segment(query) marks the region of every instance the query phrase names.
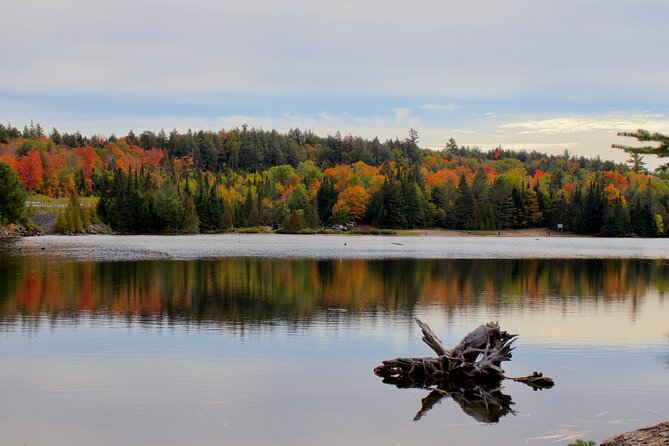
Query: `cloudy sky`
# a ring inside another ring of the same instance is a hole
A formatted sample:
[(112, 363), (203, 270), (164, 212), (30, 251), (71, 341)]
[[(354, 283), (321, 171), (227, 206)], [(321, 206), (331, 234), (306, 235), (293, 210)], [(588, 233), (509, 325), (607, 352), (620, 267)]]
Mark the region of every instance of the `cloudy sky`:
[(246, 124), (271, 129), (308, 128), (323, 135), (337, 131), (370, 137), (405, 138), (410, 127), (418, 130), (422, 147), (441, 147), (450, 136), (462, 144), (534, 149), (558, 154), (568, 148), (572, 153), (621, 160), (626, 156), (609, 145), (622, 141), (615, 132), (640, 128), (669, 132), (669, 3), (665, 0), (562, 0), (456, 1), (450, 0), (402, 2), (349, 0), (322, 2), (314, 0), (188, 0), (22, 0), (3, 4), (3, 44), (0, 48), (0, 121), (19, 126), (33, 120), (48, 128), (87, 133), (124, 134), (131, 129), (220, 129)]

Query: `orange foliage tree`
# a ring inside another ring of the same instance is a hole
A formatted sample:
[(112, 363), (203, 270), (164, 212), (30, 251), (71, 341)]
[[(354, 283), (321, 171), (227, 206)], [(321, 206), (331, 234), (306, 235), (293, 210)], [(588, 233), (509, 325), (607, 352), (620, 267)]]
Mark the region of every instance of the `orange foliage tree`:
[(349, 211), (349, 217), (354, 220), (359, 221), (363, 219), (367, 210), (368, 205), (370, 198), (370, 193), (360, 186), (354, 186), (346, 189), (339, 194), (335, 207), (345, 205)]

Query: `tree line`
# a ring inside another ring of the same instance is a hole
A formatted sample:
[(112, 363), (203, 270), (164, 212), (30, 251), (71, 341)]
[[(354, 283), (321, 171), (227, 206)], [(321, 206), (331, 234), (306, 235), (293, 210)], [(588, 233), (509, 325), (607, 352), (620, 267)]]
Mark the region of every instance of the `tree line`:
[(105, 137), (62, 133), (54, 128), (48, 136), (37, 123), (20, 130), (9, 125), (0, 125), (0, 163), (6, 164), (28, 193), (52, 196), (99, 196), (97, 216), (118, 232), (215, 232), (245, 227), (274, 226), (288, 232), (313, 231), (328, 225), (352, 221), (381, 228), (417, 228), (440, 227), (469, 230), (495, 230), (534, 227), (562, 228), (577, 233), (607, 236), (666, 236), (669, 222), (669, 187), (663, 174), (649, 175), (637, 153), (628, 166), (595, 158), (576, 157), (566, 151), (561, 156), (496, 148), (485, 152), (475, 147), (461, 147), (452, 139), (439, 151), (418, 148), (418, 133), (412, 130), (407, 138), (384, 141), (337, 134), (323, 137), (297, 129), (285, 133), (245, 127), (222, 131), (152, 132)]

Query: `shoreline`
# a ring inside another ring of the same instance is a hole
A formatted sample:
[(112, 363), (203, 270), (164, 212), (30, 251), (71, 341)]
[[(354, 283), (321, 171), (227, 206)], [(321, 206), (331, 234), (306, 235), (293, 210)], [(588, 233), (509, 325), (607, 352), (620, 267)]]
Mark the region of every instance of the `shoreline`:
[[(72, 234), (56, 234), (50, 231), (44, 231), (40, 232), (32, 231), (19, 224), (11, 224), (6, 226), (0, 226), (0, 238), (33, 237), (48, 235), (77, 236), (84, 235), (116, 235), (120, 236), (131, 235), (162, 235), (166, 236), (183, 235), (257, 234), (300, 235), (310, 236), (315, 235), (327, 235), (338, 236), (342, 235), (359, 236), (368, 236), (373, 235), (411, 237), (419, 236), (424, 237), (530, 237), (538, 238), (543, 237), (576, 238), (588, 237), (601, 238), (604, 237), (590, 236), (568, 232), (559, 232), (542, 228), (507, 229), (497, 231), (471, 230), (456, 230), (440, 228), (418, 229), (393, 229), (391, 233), (380, 233), (348, 231), (318, 231), (311, 233), (301, 233), (293, 234), (277, 232), (272, 230), (266, 230), (250, 228), (242, 228), (224, 232), (187, 234), (172, 233), (118, 233), (111, 231), (104, 225), (98, 225), (89, 232)], [(622, 239), (631, 237), (616, 237)]]
[[(404, 235), (416, 235), (432, 237), (536, 237), (586, 237), (585, 235), (568, 232), (559, 232), (547, 229), (548, 228), (542, 228), (507, 229), (496, 231), (486, 231), (480, 230), (476, 231), (458, 230), (453, 230), (437, 228), (422, 230), (399, 230), (410, 232)], [(403, 235), (400, 231), (397, 235)], [(625, 239), (630, 237), (621, 237)]]

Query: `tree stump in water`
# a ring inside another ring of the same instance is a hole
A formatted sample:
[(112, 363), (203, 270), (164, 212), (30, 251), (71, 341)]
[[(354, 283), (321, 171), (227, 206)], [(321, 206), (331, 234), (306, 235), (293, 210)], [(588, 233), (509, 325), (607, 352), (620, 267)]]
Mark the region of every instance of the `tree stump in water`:
[(431, 408), (444, 397), (451, 397), (460, 405), (464, 412), (481, 422), (497, 422), (500, 417), (512, 412), (511, 407), (511, 397), (500, 392), (501, 380), (508, 379), (527, 384), (535, 390), (549, 388), (554, 385), (553, 379), (536, 372), (524, 377), (507, 377), (500, 363), (511, 360), (514, 342), (518, 336), (501, 330), (498, 324), (494, 322), (479, 326), (467, 335), (453, 349), (447, 349), (427, 324), (415, 318), (422, 331), (422, 340), (438, 355), (434, 357), (412, 358), (398, 358), (385, 361), (374, 369), (375, 374), (384, 378), (383, 382), (402, 388), (410, 387), (432, 389), (431, 393), (423, 399), (421, 409), (413, 420), (418, 420)]

